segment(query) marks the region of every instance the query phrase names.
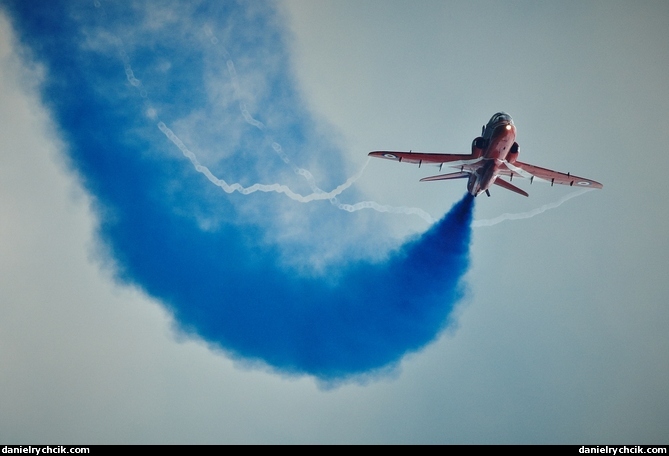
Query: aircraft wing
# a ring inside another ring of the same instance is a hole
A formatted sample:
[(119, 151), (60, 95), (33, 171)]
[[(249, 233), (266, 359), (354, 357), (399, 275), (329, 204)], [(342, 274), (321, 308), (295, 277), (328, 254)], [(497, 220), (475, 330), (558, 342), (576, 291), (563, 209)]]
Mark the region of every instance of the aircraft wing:
[(563, 173), (532, 165), (517, 161), (514, 163), (505, 163), (507, 170), (502, 170), (500, 174), (513, 177), (517, 175), (531, 179), (536, 178), (542, 179), (555, 184), (594, 188), (600, 189), (604, 186), (599, 182), (567, 173)]
[(387, 151), (375, 151), (368, 153), (369, 156), (391, 160), (405, 163), (418, 164), (419, 166), (424, 163), (431, 164), (439, 164), (455, 162), (463, 162), (463, 164), (469, 163), (473, 160), (477, 161), (481, 159), (473, 159), (472, 155), (466, 154), (454, 154), (432, 153), (409, 152)]

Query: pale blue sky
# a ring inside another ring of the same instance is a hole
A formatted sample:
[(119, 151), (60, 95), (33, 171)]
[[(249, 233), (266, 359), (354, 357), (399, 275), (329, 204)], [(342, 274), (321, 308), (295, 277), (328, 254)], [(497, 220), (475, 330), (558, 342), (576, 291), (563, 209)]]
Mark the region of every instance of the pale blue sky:
[[(474, 229), (468, 298), (458, 306), (456, 324), (425, 350), (405, 358), (400, 367), (384, 376), (323, 391), (311, 377), (285, 377), (260, 366), (241, 365), (201, 343), (176, 336), (168, 312), (139, 290), (115, 283), (105, 252), (92, 234), (97, 222), (89, 197), (62, 161), (68, 147), (40, 103), (34, 86), (49, 73), (20, 59), (7, 15), (0, 22), (0, 361), (0, 435), (2, 442), (179, 443), (288, 442), (367, 443), (664, 443), (669, 422), (669, 351), (666, 267), (669, 214), (662, 196), (667, 161), (666, 144), (669, 8), (665, 2), (510, 2), (402, 2), (286, 1), (277, 4), (298, 91), (316, 119), (314, 127), (344, 152), (344, 178), (362, 167), (370, 150), (383, 149), (465, 152), (491, 114), (504, 109), (515, 118), (522, 161), (599, 180), (605, 186), (535, 217)], [(354, 186), (360, 198), (396, 206), (418, 207), (439, 218), (465, 192), (462, 182), (417, 183), (433, 170), (374, 160)], [(332, 242), (334, 259), (368, 236), (373, 246), (388, 246), (428, 227), (420, 217), (381, 213)], [(500, 189), (476, 202), (476, 219), (529, 211), (568, 196), (572, 189), (522, 184), (530, 199)], [(295, 235), (289, 222), (278, 221), (276, 242), (295, 254)], [(192, 141), (215, 134), (197, 129), (206, 124), (183, 114), (182, 129)], [(251, 99), (261, 81), (240, 71), (240, 78)], [(316, 150), (308, 157), (317, 178), (328, 172)], [(250, 209), (248, 216), (267, 222)]]

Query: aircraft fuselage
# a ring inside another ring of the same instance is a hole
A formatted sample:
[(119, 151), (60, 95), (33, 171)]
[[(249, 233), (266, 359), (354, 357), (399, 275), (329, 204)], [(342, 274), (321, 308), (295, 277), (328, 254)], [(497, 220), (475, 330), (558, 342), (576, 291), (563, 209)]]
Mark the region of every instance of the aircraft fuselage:
[(509, 153), (515, 142), (516, 132), (516, 128), (511, 117), (505, 113), (498, 113), (493, 116), (485, 127), (481, 139), (483, 143), (482, 160), (482, 164), (470, 175), (467, 187), (470, 194), (477, 197), (480, 193), (488, 191), (495, 181)]

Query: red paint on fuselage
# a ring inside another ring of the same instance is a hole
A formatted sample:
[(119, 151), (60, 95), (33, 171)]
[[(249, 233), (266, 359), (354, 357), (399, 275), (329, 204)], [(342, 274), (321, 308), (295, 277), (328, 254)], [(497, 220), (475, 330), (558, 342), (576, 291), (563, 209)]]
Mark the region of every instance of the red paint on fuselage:
[(516, 133), (516, 129), (511, 118), (507, 115), (502, 119), (495, 119), (496, 115), (491, 120), (486, 127), (483, 139), (487, 142), (486, 143), (482, 156), (483, 163), (471, 175), (468, 182), (468, 192), (474, 196), (478, 196), (481, 193), (487, 191), (493, 184), (497, 177), (506, 157), (515, 141)]

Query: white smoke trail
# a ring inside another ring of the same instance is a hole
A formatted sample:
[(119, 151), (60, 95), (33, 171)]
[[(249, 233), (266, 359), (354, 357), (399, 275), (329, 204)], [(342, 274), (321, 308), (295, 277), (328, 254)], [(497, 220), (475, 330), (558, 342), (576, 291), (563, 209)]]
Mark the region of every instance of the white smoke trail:
[(364, 209), (372, 209), (380, 212), (384, 212), (400, 214), (415, 215), (420, 217), (429, 224), (433, 224), (436, 220), (427, 212), (419, 208), (414, 207), (398, 206), (382, 205), (373, 201), (366, 201), (353, 204), (346, 204), (340, 203), (334, 199), (330, 200), (337, 208), (351, 212), (353, 212)]
[(208, 180), (228, 193), (238, 192), (242, 194), (247, 195), (258, 191), (263, 192), (271, 192), (282, 193), (294, 200), (303, 203), (320, 200), (328, 200), (334, 198), (352, 185), (355, 180), (360, 177), (366, 165), (356, 174), (330, 192), (326, 192), (320, 189), (308, 195), (304, 196), (295, 192), (285, 185), (279, 184), (261, 184), (257, 183), (245, 188), (239, 183), (228, 184), (225, 180), (217, 178), (207, 167), (201, 164), (194, 153), (188, 149), (176, 134), (161, 121), (157, 125), (158, 127), (169, 140), (179, 148), (185, 157), (189, 159), (196, 171), (206, 176)]
[[(333, 205), (339, 209), (351, 212), (367, 209), (372, 209), (379, 212), (400, 213), (411, 215), (416, 215), (422, 218), (428, 223), (434, 223), (435, 219), (428, 213), (420, 208), (399, 206), (382, 205), (373, 201), (365, 201), (352, 204), (342, 204), (335, 197), (351, 186), (355, 181), (361, 177), (369, 162), (369, 157), (365, 163), (359, 171), (345, 182), (330, 192), (324, 192), (317, 184), (313, 175), (309, 170), (295, 166), (280, 144), (272, 139), (267, 132), (264, 124), (253, 117), (249, 111), (246, 104), (242, 100), (242, 92), (237, 71), (229, 53), (224, 45), (219, 46), (226, 61), (226, 66), (242, 116), (246, 122), (266, 134), (272, 145), (273, 149), (285, 164), (289, 165), (295, 173), (305, 178), (313, 193), (306, 196), (298, 195), (287, 187), (279, 184), (267, 185), (256, 184), (245, 189), (235, 183), (233, 191), (239, 191), (245, 194), (255, 191), (276, 191), (285, 194), (296, 201), (307, 202), (316, 200), (329, 199)], [(212, 44), (217, 45), (219, 41), (212, 31), (210, 27), (205, 27), (204, 32)], [(233, 188), (220, 180), (208, 175), (209, 180), (220, 186), (227, 192), (226, 188)], [(171, 138), (170, 138), (194, 164), (198, 161), (192, 153), (188, 154)], [(200, 169), (196, 166), (197, 171), (206, 173), (210, 171), (200, 164)], [(166, 132), (162, 127), (160, 131)]]
[[(246, 122), (264, 133), (271, 142), (273, 150), (277, 153), (284, 163), (290, 166), (296, 174), (303, 176), (307, 181), (314, 193), (324, 193), (316, 184), (315, 180), (311, 172), (303, 168), (300, 168), (294, 165), (279, 143), (270, 138), (265, 126), (262, 122), (254, 118), (249, 111), (246, 104), (243, 100), (241, 86), (236, 68), (227, 49), (223, 45), (219, 45), (223, 55), (226, 60), (226, 65), (229, 77), (232, 83), (234, 95), (238, 102), (239, 109), (242, 116)], [(212, 44), (218, 44), (219, 40), (213, 33), (210, 27), (204, 27), (205, 34), (210, 40)], [(356, 175), (361, 176), (368, 162), (362, 168)]]
[[(351, 186), (355, 181), (361, 177), (369, 162), (369, 158), (356, 174), (348, 178), (345, 182), (328, 193), (318, 187), (313, 176), (308, 170), (298, 167), (293, 164), (277, 142), (272, 141), (272, 147), (282, 160), (292, 168), (295, 173), (304, 177), (312, 189), (312, 193), (308, 195), (301, 195), (295, 192), (285, 185), (279, 184), (255, 184), (245, 188), (239, 183), (228, 184), (225, 180), (217, 178), (207, 167), (201, 164), (194, 153), (188, 149), (181, 139), (160, 119), (157, 112), (151, 105), (145, 90), (141, 81), (135, 77), (129, 58), (122, 40), (115, 36), (115, 43), (118, 48), (128, 82), (140, 91), (140, 96), (145, 99), (147, 109), (146, 113), (149, 118), (159, 120), (157, 126), (169, 140), (179, 148), (185, 157), (189, 159), (196, 170), (206, 176), (208, 180), (228, 193), (238, 192), (247, 195), (258, 191), (282, 193), (294, 200), (304, 203), (321, 200), (334, 200), (333, 204), (338, 207), (343, 206), (334, 199), (340, 194)], [(253, 118), (242, 99), (239, 81), (235, 67), (227, 50), (222, 46), (223, 53), (227, 60), (226, 64), (239, 105), (240, 112), (247, 123), (266, 133), (265, 124)], [(205, 32), (214, 45), (218, 42), (217, 38), (212, 34), (210, 29), (206, 28)], [(100, 3), (96, 1), (95, 6), (105, 13)]]
[(582, 190), (571, 193), (552, 203), (546, 204), (538, 208), (531, 211), (520, 213), (510, 214), (512, 213), (506, 213), (494, 218), (483, 220), (475, 220), (472, 224), (473, 227), (493, 226), (508, 220), (515, 220), (531, 218), (547, 211), (558, 207), (567, 201), (590, 191), (594, 189), (582, 189)]
[[(308, 195), (301, 195), (295, 192), (285, 185), (279, 184), (254, 184), (248, 187), (244, 187), (239, 183), (228, 184), (225, 180), (217, 178), (207, 167), (201, 164), (194, 153), (190, 151), (175, 133), (161, 121), (158, 126), (168, 139), (180, 149), (184, 156), (190, 160), (196, 170), (206, 176), (208, 180), (228, 193), (238, 192), (242, 194), (247, 195), (258, 191), (282, 193), (294, 200), (303, 203), (328, 199), (336, 208), (350, 212), (354, 212), (365, 209), (371, 209), (381, 212), (412, 215), (418, 216), (430, 224), (436, 221), (430, 214), (419, 208), (413, 207), (382, 205), (374, 201), (365, 201), (352, 204), (340, 203), (336, 197), (353, 184), (362, 175), (370, 160), (370, 157), (358, 172), (330, 192), (326, 192), (316, 186), (314, 178), (308, 170), (297, 168), (297, 173), (305, 177), (315, 191)], [(273, 147), (281, 148), (277, 143), (273, 143)], [(285, 161), (289, 161), (287, 156)]]
[[(365, 209), (372, 209), (379, 212), (400, 213), (419, 216), (430, 224), (436, 220), (428, 213), (420, 208), (399, 206), (382, 205), (373, 201), (365, 201), (352, 204), (340, 203), (336, 197), (342, 193), (361, 177), (369, 163), (369, 157), (359, 171), (345, 181), (330, 192), (326, 192), (317, 185), (314, 176), (309, 170), (295, 166), (280, 144), (271, 138), (264, 124), (252, 116), (243, 100), (241, 87), (237, 71), (229, 53), (225, 46), (219, 45), (226, 62), (226, 67), (233, 87), (234, 95), (237, 100), (241, 115), (248, 124), (263, 132), (270, 141), (273, 149), (285, 164), (291, 167), (294, 172), (305, 179), (313, 192), (308, 195), (302, 195), (295, 192), (285, 185), (281, 184), (262, 184), (258, 183), (245, 187), (238, 183), (229, 184), (224, 180), (217, 177), (205, 166), (201, 164), (194, 153), (188, 149), (181, 139), (161, 120), (156, 110), (151, 104), (146, 91), (141, 81), (136, 78), (123, 42), (119, 37), (115, 37), (115, 42), (124, 65), (125, 74), (128, 81), (133, 87), (137, 88), (147, 107), (146, 114), (151, 119), (158, 120), (157, 126), (174, 145), (178, 147), (185, 157), (189, 159), (196, 171), (204, 175), (212, 183), (228, 193), (238, 192), (245, 195), (257, 192), (274, 192), (284, 194), (293, 200), (303, 203), (322, 200), (329, 200), (338, 209), (353, 212)], [(213, 33), (210, 27), (205, 27), (203, 31), (213, 45), (219, 44), (219, 40)], [(104, 9), (99, 1), (95, 0), (94, 5), (106, 16)]]

